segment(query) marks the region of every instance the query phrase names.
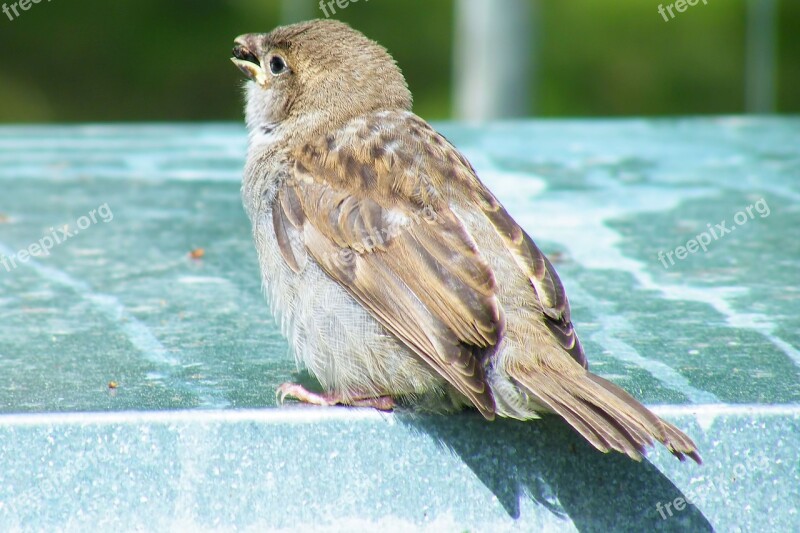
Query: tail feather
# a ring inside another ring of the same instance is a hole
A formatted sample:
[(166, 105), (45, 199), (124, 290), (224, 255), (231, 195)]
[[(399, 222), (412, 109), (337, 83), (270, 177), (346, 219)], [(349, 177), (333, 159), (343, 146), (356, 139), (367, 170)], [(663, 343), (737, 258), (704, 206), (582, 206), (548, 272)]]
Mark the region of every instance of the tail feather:
[(540, 404), (563, 417), (568, 423), (595, 447), (604, 452), (614, 450), (624, 453), (636, 461), (641, 460), (644, 447), (653, 441), (638, 439), (617, 423), (613, 423), (609, 417), (602, 416), (600, 411), (592, 408), (591, 404), (580, 401), (570, 393), (557, 381), (543, 374), (533, 375), (529, 374), (518, 380), (528, 393)]
[(613, 383), (587, 371), (586, 376), (591, 380), (622, 400), (628, 406), (636, 410), (641, 416), (645, 417), (653, 423), (662, 426), (662, 438), (655, 437), (663, 444), (677, 457), (683, 461), (683, 455), (688, 456), (701, 465), (702, 460), (697, 450), (696, 444), (684, 433), (673, 425), (659, 418), (626, 391)]
[(625, 454), (635, 460), (641, 460), (647, 448), (653, 445), (653, 440), (659, 441), (681, 461), (688, 455), (699, 464), (701, 460), (696, 446), (690, 438), (674, 426), (662, 420), (624, 390), (610, 382), (586, 371), (566, 375), (537, 370), (515, 373), (511, 376), (537, 403), (561, 416), (577, 431), (594, 446), (604, 452), (615, 450)]
[(635, 443), (637, 451), (642, 455), (644, 455), (646, 448), (652, 446), (653, 442), (650, 436), (640, 428), (621, 417), (616, 419), (600, 408), (593, 404), (587, 403), (588, 406), (606, 420), (610, 424), (614, 426), (626, 438), (628, 442)]

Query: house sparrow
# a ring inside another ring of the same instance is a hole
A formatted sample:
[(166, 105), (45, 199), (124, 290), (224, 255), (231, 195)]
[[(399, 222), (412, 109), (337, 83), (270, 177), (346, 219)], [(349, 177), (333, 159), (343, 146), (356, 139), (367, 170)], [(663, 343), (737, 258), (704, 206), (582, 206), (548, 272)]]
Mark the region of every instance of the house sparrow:
[(587, 362), (571, 321), (568, 299), (553, 266), (477, 176), (475, 170), (457, 149), (411, 110), (412, 96), (396, 63), (384, 48), (338, 20), (317, 20), (277, 28), (269, 34), (247, 34), (236, 38), (232, 61), (246, 76), (246, 121), (249, 134), (249, 147), (242, 189), (243, 202), (251, 223), (265, 290), (298, 363), (318, 379), (325, 393), (314, 393), (293, 382), (280, 385), (277, 395), (319, 405), (369, 406), (386, 410), (400, 402), (422, 409), (449, 411), (472, 405), (488, 420), (499, 416), (525, 420), (538, 418), (540, 413), (557, 413), (600, 451), (616, 450), (638, 460), (655, 438), (681, 460), (685, 455), (701, 462), (694, 443), (682, 431), (660, 419), (618, 386), (588, 371)]

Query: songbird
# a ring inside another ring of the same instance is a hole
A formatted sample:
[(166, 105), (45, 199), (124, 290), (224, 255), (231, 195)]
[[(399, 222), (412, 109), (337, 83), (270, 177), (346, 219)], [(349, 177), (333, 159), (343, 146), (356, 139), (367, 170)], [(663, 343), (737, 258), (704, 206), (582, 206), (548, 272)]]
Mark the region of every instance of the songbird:
[(232, 62), (247, 76), (245, 112), (249, 146), (242, 187), (243, 203), (250, 220), (266, 294), (298, 363), (318, 380), (324, 392), (314, 393), (295, 383), (285, 383), (276, 390), (282, 402), (287, 397), (318, 405), (369, 406), (388, 411), (397, 404), (447, 413), (472, 405), (489, 421), (498, 416), (524, 420), (539, 418), (540, 413), (556, 413), (600, 451), (617, 450), (638, 461), (656, 439), (681, 460), (687, 455), (700, 463), (696, 446), (688, 436), (654, 414), (618, 386), (588, 371), (586, 357), (573, 327), (566, 292), (551, 263), (481, 181), (470, 163), (449, 141), (411, 111), (412, 97), (401, 71), (386, 49), (341, 21), (317, 20), (275, 28), (271, 33), (242, 35), (235, 39)]

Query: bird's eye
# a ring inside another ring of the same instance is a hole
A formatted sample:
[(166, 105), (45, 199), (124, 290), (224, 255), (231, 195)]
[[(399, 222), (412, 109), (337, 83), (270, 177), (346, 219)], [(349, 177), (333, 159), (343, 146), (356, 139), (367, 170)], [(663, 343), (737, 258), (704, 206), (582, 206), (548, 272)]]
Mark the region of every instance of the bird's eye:
[(236, 45), (233, 50), (233, 56), (238, 59), (250, 62), (258, 65), (260, 64), (258, 58), (252, 53), (244, 47), (240, 45)]
[(277, 75), (283, 73), (287, 68), (285, 61), (280, 57), (276, 55), (271, 57), (269, 61), (269, 66), (270, 70), (273, 75)]

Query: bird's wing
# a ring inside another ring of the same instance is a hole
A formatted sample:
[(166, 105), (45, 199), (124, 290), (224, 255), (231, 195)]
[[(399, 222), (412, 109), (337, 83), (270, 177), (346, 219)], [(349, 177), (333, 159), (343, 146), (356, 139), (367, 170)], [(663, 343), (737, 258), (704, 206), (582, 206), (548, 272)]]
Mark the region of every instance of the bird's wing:
[(487, 188), (481, 187), (475, 194), (480, 196), (480, 204), (485, 214), (503, 240), (519, 267), (529, 279), (541, 306), (543, 322), (565, 350), (584, 368), (588, 368), (588, 363), (581, 345), (571, 321), (569, 302), (564, 288), (552, 264), (531, 239), (518, 225)]
[(523, 273), (530, 281), (535, 297), (540, 305), (543, 323), (566, 351), (584, 368), (588, 368), (588, 363), (581, 345), (571, 321), (569, 302), (564, 288), (553, 266), (528, 235), (516, 222), (495, 197), (478, 178), (475, 171), (467, 160), (445, 139), (446, 144), (450, 148), (452, 168), (449, 177), (450, 186), (459, 188), (464, 196), (471, 199), (473, 205), (482, 211), (504, 243), (506, 247)]
[(483, 366), (486, 355), (502, 336), (503, 320), (497, 300), (493, 273), (467, 230), (438, 191), (435, 183), (441, 180), (441, 154), (427, 146), (429, 135), (411, 114), (379, 115), (303, 146), (292, 154), (293, 174), (279, 190), (273, 210), (274, 227), (282, 254), (290, 268), (301, 269), (297, 245), (298, 241), (329, 276), (347, 290), (378, 321), (465, 396), (487, 417), (493, 418), (495, 407), (492, 393), (484, 379)]

